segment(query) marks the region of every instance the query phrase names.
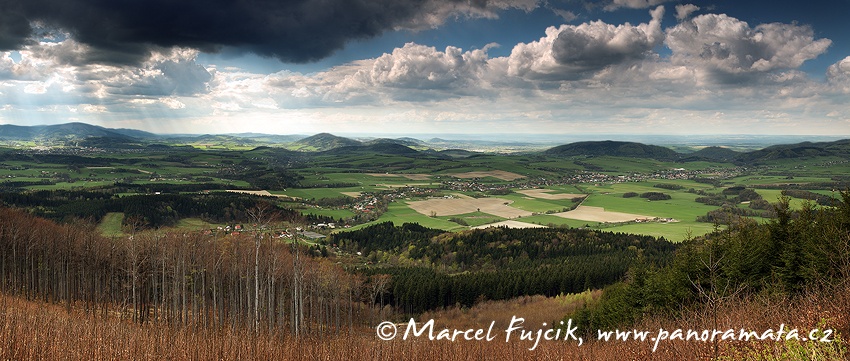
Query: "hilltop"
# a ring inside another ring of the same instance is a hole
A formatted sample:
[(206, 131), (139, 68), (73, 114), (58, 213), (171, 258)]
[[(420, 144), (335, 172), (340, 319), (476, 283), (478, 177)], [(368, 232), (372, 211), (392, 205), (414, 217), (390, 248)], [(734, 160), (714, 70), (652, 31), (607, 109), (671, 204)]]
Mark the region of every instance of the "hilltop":
[(741, 154), (734, 159), (741, 163), (754, 163), (773, 160), (820, 157), (841, 157), (845, 158), (850, 156), (850, 140), (841, 140), (832, 142), (805, 142), (794, 144), (769, 146), (763, 149)]
[(711, 146), (699, 150), (693, 153), (689, 154), (690, 158), (700, 159), (704, 159), (727, 162), (735, 160), (741, 153), (727, 148), (715, 146)]
[(294, 148), (298, 150), (317, 151), (323, 151), (341, 147), (356, 146), (362, 146), (361, 142), (348, 138), (338, 136), (328, 133), (321, 133), (296, 141), (293, 144)]
[(633, 142), (612, 141), (607, 140), (605, 141), (592, 141), (571, 143), (551, 148), (545, 151), (544, 154), (554, 156), (564, 157), (573, 156), (613, 156), (657, 159), (664, 160), (672, 160), (680, 158), (680, 154), (668, 148), (664, 147)]
[(76, 122), (56, 125), (28, 126), (4, 125), (0, 125), (0, 139), (15, 140), (33, 140), (37, 139), (54, 140), (77, 140), (92, 137), (138, 138), (158, 138), (155, 134), (138, 130), (130, 129), (113, 129)]

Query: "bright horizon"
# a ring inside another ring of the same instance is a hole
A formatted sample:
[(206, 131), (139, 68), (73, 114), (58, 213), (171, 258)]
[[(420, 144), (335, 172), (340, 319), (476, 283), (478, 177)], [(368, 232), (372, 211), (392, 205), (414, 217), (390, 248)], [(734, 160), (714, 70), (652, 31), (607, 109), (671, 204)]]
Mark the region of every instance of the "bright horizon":
[(544, 148), (573, 143), (589, 141), (609, 141), (632, 142), (663, 146), (686, 146), (696, 148), (714, 146), (748, 149), (760, 149), (768, 146), (800, 143), (805, 142), (829, 142), (850, 139), (848, 135), (805, 135), (783, 134), (778, 135), (752, 134), (698, 134), (694, 135), (666, 134), (591, 133), (581, 134), (521, 133), (368, 133), (345, 133), (324, 131), (317, 133), (273, 133), (253, 132), (231, 133), (166, 133), (150, 132), (165, 139), (180, 137), (197, 137), (207, 135), (220, 135), (250, 138), (260, 136), (273, 136), (305, 138), (322, 133), (327, 133), (335, 136), (364, 141), (382, 138), (387, 139), (411, 138), (432, 145), (444, 140), (448, 146), (459, 146), (466, 143), (465, 149), (476, 149), (483, 150), (489, 147), (527, 149)]
[(339, 0), (324, 8), (252, 1), (220, 4), (220, 11), (208, 11), (206, 3), (192, 0), (173, 7), (106, 6), (92, 0), (71, 0), (78, 12), (61, 12), (72, 6), (65, 2), (54, 7), (13, 1), (13, 8), (0, 10), (0, 124), (32, 125), (80, 122), (112, 128), (132, 128), (160, 134), (220, 134), (253, 132), (271, 134), (425, 134), (595, 136), (608, 134), (689, 136), (694, 135), (766, 135), (821, 136), (850, 135), (850, 39), (844, 18), (850, 11), (850, 3), (839, 1), (758, 1), (746, 2), (639, 0), (573, 1), (497, 0), (458, 4), (438, 0), (353, 3)]

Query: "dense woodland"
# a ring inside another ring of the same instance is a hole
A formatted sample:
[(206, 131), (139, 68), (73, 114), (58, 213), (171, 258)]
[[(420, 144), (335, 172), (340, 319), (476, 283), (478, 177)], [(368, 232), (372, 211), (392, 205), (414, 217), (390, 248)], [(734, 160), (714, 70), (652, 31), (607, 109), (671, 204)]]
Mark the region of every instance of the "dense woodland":
[[(212, 223), (250, 222), (247, 210), (257, 204), (257, 197), (243, 194), (223, 192), (184, 194), (175, 193), (165, 194), (145, 194), (122, 196), (118, 194), (124, 187), (118, 187), (105, 190), (47, 190), (22, 193), (14, 192), (0, 192), (0, 205), (13, 206), (32, 210), (33, 214), (58, 221), (85, 220), (91, 223), (99, 223), (108, 212), (121, 212), (125, 214), (124, 225), (142, 229), (152, 229), (174, 225), (182, 218), (199, 218)], [(281, 220), (297, 223), (320, 222), (337, 222), (333, 218), (314, 215), (304, 215), (294, 210), (278, 208), (277, 212)]]
[(809, 202), (799, 212), (789, 209), (789, 198), (783, 197), (774, 207), (775, 217), (764, 225), (738, 216), (728, 230), (720, 231), (696, 239), (685, 241), (677, 251), (673, 261), (664, 268), (645, 263), (638, 263), (629, 270), (626, 281), (606, 287), (599, 303), (570, 316), (579, 319), (584, 329), (610, 328), (635, 322), (648, 315), (676, 314), (689, 305), (703, 304), (709, 307), (718, 307), (722, 302), (760, 295), (771, 295), (785, 297), (804, 297), (806, 292), (816, 292), (847, 281), (850, 276), (850, 193), (844, 191), (834, 207), (819, 207)]
[[(151, 322), (180, 326), (232, 327), (316, 335), (344, 332), (355, 323), (369, 322), (363, 301), (363, 281), (359, 276), (347, 273), (327, 260), (306, 256), (306, 246), (279, 242), (263, 231), (262, 225), (254, 232), (246, 232), (242, 235), (222, 237), (191, 233), (174, 234), (147, 232), (119, 238), (103, 238), (93, 230), (75, 225), (61, 225), (16, 209), (2, 208), (0, 212), (0, 288), (4, 294), (61, 304), (70, 309), (81, 308), (91, 313), (107, 315), (118, 313), (122, 317), (142, 323)], [(260, 206), (248, 211), (259, 223), (269, 219), (272, 209)]]
[(599, 288), (622, 279), (630, 265), (640, 258), (643, 262), (659, 266), (669, 263), (676, 245), (665, 240), (652, 237), (581, 229), (557, 228), (537, 228), (515, 229), (503, 227), (459, 232), (448, 232), (426, 228), (415, 224), (406, 224), (397, 227), (387, 222), (354, 231), (333, 234), (327, 241), (351, 252), (359, 252), (375, 264), (394, 266), (371, 268), (369, 274), (389, 274), (392, 281), (385, 300), (405, 311), (416, 313), (431, 309), (456, 305), (469, 306), (484, 299), (501, 300), (524, 295), (540, 294), (550, 296)]

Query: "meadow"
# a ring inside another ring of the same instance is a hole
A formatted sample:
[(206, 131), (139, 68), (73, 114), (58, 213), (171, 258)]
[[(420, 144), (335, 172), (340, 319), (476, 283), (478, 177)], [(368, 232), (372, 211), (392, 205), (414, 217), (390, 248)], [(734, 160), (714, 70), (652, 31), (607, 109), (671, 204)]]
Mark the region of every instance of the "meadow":
[[(445, 230), (458, 230), (511, 219), (544, 225), (587, 227), (663, 237), (676, 241), (710, 232), (716, 227), (712, 223), (697, 222), (696, 218), (718, 208), (696, 202), (697, 192), (720, 193), (723, 189), (734, 186), (753, 187), (766, 201), (777, 202), (784, 184), (806, 189), (805, 185), (829, 182), (850, 170), (850, 163), (829, 158), (799, 161), (775, 160), (759, 167), (743, 169), (729, 163), (705, 161), (674, 162), (649, 159), (604, 156), (588, 157), (555, 157), (538, 154), (479, 154), (471, 157), (445, 158), (362, 152), (349, 154), (301, 153), (271, 148), (248, 149), (245, 145), (214, 142), (208, 145), (191, 143), (192, 149), (180, 148), (124, 153), (96, 153), (73, 156), (18, 155), (0, 163), (0, 187), (7, 184), (26, 190), (108, 189), (117, 184), (132, 184), (136, 190), (122, 191), (122, 195), (142, 194), (207, 184), (213, 192), (225, 189), (266, 191), (273, 195), (289, 197), (278, 200), (282, 206), (299, 210), (305, 215), (322, 216), (340, 220), (358, 219), (358, 211), (351, 206), (364, 197), (415, 189), (424, 195), (393, 200), (386, 212), (368, 222), (416, 223)], [(570, 219), (564, 212), (577, 207), (579, 200), (575, 196), (584, 196), (581, 206), (602, 207), (605, 211), (672, 219), (676, 222), (607, 222), (603, 219)], [(445, 208), (413, 210), (411, 206), (427, 200), (427, 195), (453, 195), (481, 200), (469, 200), (464, 208), (457, 199), (457, 210)], [(638, 197), (623, 198), (628, 193), (662, 192), (671, 196), (669, 200), (651, 201)], [(102, 220), (100, 228), (104, 234), (120, 234), (116, 216), (111, 215)], [(289, 168), (289, 174), (272, 177), (267, 172), (284, 164)], [(509, 204), (504, 208), (488, 208), (475, 203), (489, 204), (488, 198)], [(672, 171), (696, 173), (688, 179), (671, 179)], [(207, 225), (196, 221), (177, 224), (193, 230)], [(327, 199), (341, 199), (334, 204), (349, 202), (347, 206), (320, 205)], [(654, 188), (660, 182), (682, 187), (675, 190)], [(832, 190), (811, 187), (811, 191), (834, 197)], [(791, 207), (799, 210), (805, 200), (793, 198)], [(717, 183), (699, 182), (695, 178), (717, 178)], [(298, 178), (297, 182), (280, 180), (289, 176)], [(489, 194), (488, 189), (500, 189), (499, 194)]]

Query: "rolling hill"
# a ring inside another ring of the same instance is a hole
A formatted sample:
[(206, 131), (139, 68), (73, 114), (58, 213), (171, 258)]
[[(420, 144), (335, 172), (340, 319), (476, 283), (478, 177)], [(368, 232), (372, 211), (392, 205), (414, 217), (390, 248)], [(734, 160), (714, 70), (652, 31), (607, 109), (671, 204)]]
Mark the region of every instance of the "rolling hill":
[(751, 164), (774, 160), (820, 157), (850, 157), (850, 140), (840, 140), (832, 142), (805, 142), (793, 144), (769, 146), (763, 149), (741, 154), (735, 158), (736, 162), (744, 164)]
[(338, 147), (321, 152), (324, 154), (338, 154), (342, 155), (356, 153), (372, 153), (394, 155), (413, 156), (420, 155), (419, 151), (410, 148), (404, 145), (392, 143), (376, 143), (378, 144), (346, 146)]
[[(436, 137), (425, 141), (414, 138), (374, 138), (363, 141), (334, 135), (329, 133), (321, 133), (310, 136), (245, 133), (225, 135), (161, 135), (133, 129), (115, 129), (75, 122), (65, 124), (28, 126), (0, 125), (0, 140), (15, 141), (31, 141), (37, 143), (62, 143), (70, 145), (105, 148), (138, 149), (158, 143), (171, 146), (198, 143), (205, 143), (257, 147), (267, 145), (283, 145), (287, 150), (303, 152), (323, 152), (340, 149), (336, 154), (372, 152), (376, 153), (412, 156), (424, 156), (448, 159), (465, 158), (481, 154), (472, 150), (489, 146), (508, 146), (513, 143), (502, 143), (483, 140), (448, 140)], [(830, 158), (850, 158), (850, 139), (843, 140), (772, 145), (762, 149), (746, 152), (739, 152), (719, 146), (710, 146), (691, 153), (680, 153), (666, 147), (635, 142), (606, 140), (602, 141), (583, 141), (560, 145), (538, 152), (533, 144), (516, 143), (537, 154), (555, 157), (600, 156), (643, 158), (667, 161), (698, 161), (702, 160), (731, 162), (742, 165), (758, 165), (766, 162), (819, 157)]]
[(294, 150), (317, 151), (324, 151), (342, 147), (355, 146), (360, 146), (364, 143), (349, 138), (341, 137), (328, 133), (320, 133), (294, 142), (292, 143)]
[(732, 161), (742, 153), (727, 148), (715, 146), (711, 146), (699, 150), (695, 152), (688, 154), (686, 160), (695, 159), (693, 160), (704, 159), (718, 161), (722, 161), (727, 162)]
[(674, 160), (680, 158), (680, 154), (668, 148), (658, 146), (632, 142), (613, 141), (607, 140), (605, 141), (592, 141), (571, 143), (551, 148), (543, 152), (546, 155), (563, 157), (576, 156), (611, 156), (641, 158), (649, 158), (661, 160)]
[(386, 138), (379, 138), (364, 142), (362, 143), (366, 145), (385, 144), (395, 144), (410, 147), (422, 146), (424, 144), (420, 141), (412, 138), (400, 138), (396, 139)]
[(91, 137), (139, 138), (158, 138), (155, 134), (137, 130), (127, 129), (111, 129), (83, 123), (67, 123), (65, 124), (30, 126), (0, 125), (0, 139), (13, 140), (32, 140), (36, 139), (57, 141), (85, 139)]

